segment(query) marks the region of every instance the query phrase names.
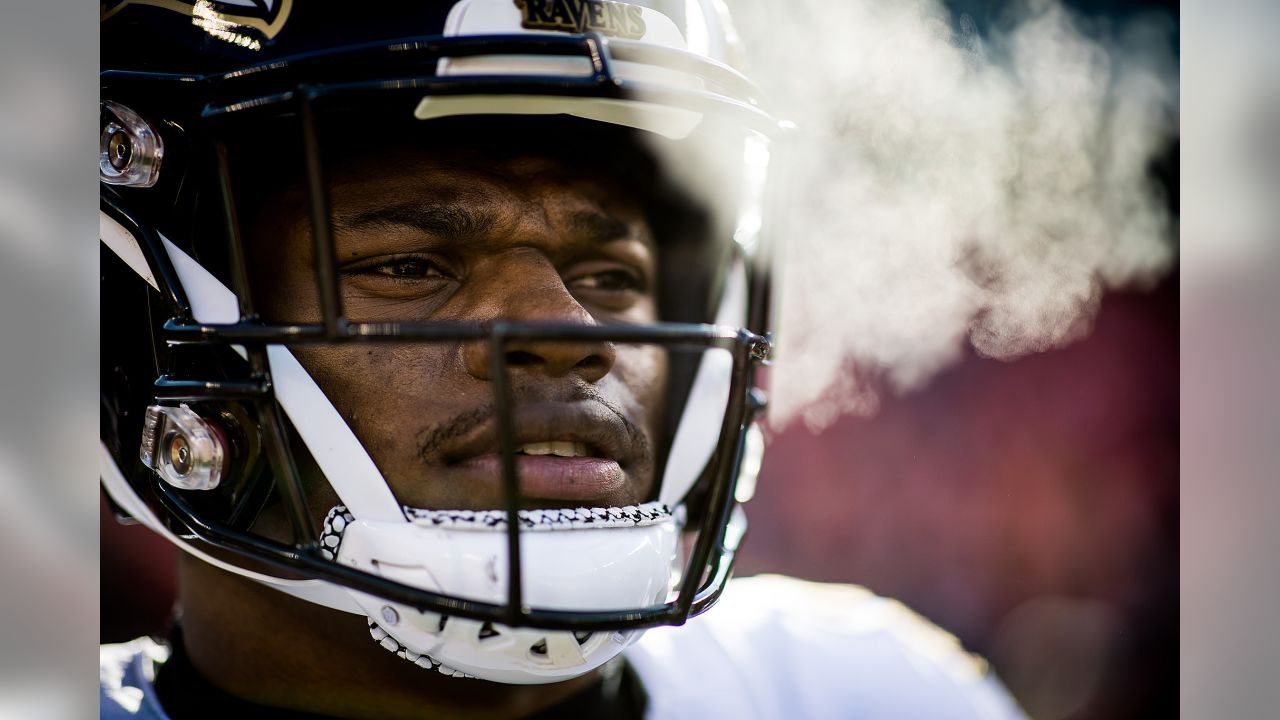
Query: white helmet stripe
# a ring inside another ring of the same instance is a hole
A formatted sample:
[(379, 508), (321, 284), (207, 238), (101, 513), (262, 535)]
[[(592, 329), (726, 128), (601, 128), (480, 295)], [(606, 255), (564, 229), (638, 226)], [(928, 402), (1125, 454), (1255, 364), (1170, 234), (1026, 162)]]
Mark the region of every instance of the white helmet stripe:
[[(673, 507), (679, 504), (695, 483), (715, 451), (728, 403), (732, 372), (732, 356), (724, 350), (711, 350), (706, 352), (701, 360), (673, 441), (659, 496), (661, 504)], [(744, 263), (737, 258), (727, 276), (724, 293), (716, 318), (716, 325), (740, 327), (745, 324), (747, 288)]]
[[(275, 396), (293, 423), (327, 479), (345, 505), (358, 519), (387, 522), (406, 522), (402, 510), (370, 456), (320, 388), (286, 347), (274, 345), (267, 347)], [(190, 303), (194, 319), (206, 323), (233, 323), (239, 319), (238, 303), (232, 291), (181, 249), (162, 236), (163, 243)], [(100, 232), (103, 242), (151, 284), (157, 288), (136, 240), (128, 231), (104, 214), (100, 213)], [(243, 347), (235, 346), (236, 352), (245, 355)]]
[(339, 497), (357, 519), (384, 522), (406, 522), (403, 511), (370, 456), (320, 388), (287, 348), (272, 344), (267, 350), (276, 396)]

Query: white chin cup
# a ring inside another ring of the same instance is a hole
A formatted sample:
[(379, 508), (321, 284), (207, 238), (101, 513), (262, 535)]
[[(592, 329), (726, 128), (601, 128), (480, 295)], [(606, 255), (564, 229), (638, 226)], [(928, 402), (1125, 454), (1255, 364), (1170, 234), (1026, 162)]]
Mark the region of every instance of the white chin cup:
[[(521, 551), (524, 606), (541, 610), (598, 611), (636, 609), (666, 602), (679, 578), (679, 525), (668, 509), (657, 502), (622, 508), (521, 510)], [(583, 675), (617, 656), (640, 632), (571, 632), (509, 627), (419, 610), (352, 590), (350, 594), (372, 621), (374, 639), (387, 649), (423, 667), (502, 683), (537, 684), (557, 682)], [(506, 603), (508, 569), (506, 511), (428, 511), (405, 509), (409, 522), (356, 521), (343, 508), (335, 508), (325, 523), (324, 546), (336, 555), (336, 561), (419, 589), (498, 605)]]

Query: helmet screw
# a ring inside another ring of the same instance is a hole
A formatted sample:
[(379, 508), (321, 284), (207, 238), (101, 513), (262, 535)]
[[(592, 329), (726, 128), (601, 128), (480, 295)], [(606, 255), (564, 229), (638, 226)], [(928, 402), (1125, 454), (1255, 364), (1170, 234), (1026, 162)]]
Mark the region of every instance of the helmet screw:
[(749, 352), (751, 357), (758, 362), (767, 363), (770, 357), (771, 349), (771, 344), (769, 340), (765, 339), (760, 339), (751, 344)]
[(170, 434), (168, 446), (169, 461), (176, 473), (181, 476), (185, 476), (189, 474), (192, 468), (191, 457), (191, 450), (186, 436), (179, 433)]
[(114, 169), (122, 172), (129, 166), (133, 152), (132, 141), (127, 132), (122, 129), (118, 129), (108, 137), (108, 160)]
[(396, 625), (399, 621), (399, 616), (397, 611), (393, 607), (389, 606), (383, 606), (381, 610), (381, 615), (384, 622), (389, 625)]

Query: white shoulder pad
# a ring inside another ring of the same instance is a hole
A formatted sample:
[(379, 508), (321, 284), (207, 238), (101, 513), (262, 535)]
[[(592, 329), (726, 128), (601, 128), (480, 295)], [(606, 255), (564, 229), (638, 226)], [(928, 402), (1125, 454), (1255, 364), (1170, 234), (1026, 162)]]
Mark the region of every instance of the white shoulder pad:
[(154, 692), (155, 669), (168, 658), (169, 649), (148, 638), (139, 638), (127, 643), (100, 646), (100, 719), (105, 720), (168, 720), (168, 716), (163, 710)]
[(731, 581), (719, 605), (681, 628), (651, 629), (627, 655), (649, 692), (651, 718), (717, 717), (786, 718), (998, 719), (1027, 717), (981, 659), (964, 651), (956, 639), (898, 603), (856, 586), (811, 583), (777, 575)]

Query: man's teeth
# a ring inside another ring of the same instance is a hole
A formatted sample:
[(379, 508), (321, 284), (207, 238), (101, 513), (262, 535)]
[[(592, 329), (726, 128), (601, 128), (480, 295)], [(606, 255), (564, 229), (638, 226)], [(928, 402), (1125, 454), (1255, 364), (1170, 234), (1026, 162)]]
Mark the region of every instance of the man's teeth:
[(587, 445), (583, 443), (564, 441), (547, 441), (549, 442), (526, 443), (517, 447), (517, 452), (529, 455), (553, 455), (563, 457), (585, 457), (589, 456)]

